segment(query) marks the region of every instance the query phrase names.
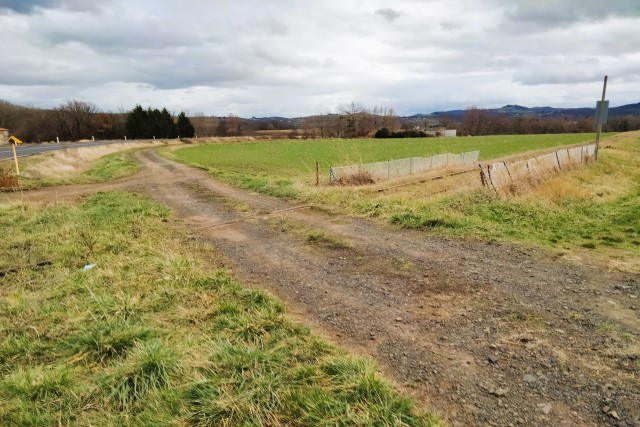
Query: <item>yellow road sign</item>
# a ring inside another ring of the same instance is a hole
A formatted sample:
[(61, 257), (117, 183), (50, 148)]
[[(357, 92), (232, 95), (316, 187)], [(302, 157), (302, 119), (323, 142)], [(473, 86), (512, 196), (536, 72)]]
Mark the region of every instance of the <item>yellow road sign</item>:
[(11, 136), (9, 139), (14, 141), (16, 145), (17, 144), (22, 144), (23, 142), (16, 137), (15, 136)]

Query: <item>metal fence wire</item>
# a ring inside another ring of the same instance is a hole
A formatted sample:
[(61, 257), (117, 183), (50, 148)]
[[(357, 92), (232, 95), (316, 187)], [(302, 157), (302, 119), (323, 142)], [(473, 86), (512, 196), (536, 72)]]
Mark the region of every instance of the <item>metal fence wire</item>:
[(330, 167), (330, 183), (357, 175), (366, 174), (376, 181), (382, 181), (405, 176), (451, 167), (456, 167), (477, 164), (479, 156), (479, 151), (475, 151), (458, 154), (450, 153), (440, 154), (429, 157), (415, 157), (371, 163), (339, 167)]
[(531, 185), (548, 179), (564, 170), (568, 170), (577, 166), (594, 160), (595, 144), (590, 145), (564, 149), (523, 160), (510, 162), (496, 162), (486, 166), (481, 166), (481, 172), (483, 184), (491, 186), (499, 193), (511, 193), (520, 186)]

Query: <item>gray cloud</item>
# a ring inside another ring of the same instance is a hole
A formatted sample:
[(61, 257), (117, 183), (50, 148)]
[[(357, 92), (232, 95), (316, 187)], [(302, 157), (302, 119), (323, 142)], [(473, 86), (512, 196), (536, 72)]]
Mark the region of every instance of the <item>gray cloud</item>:
[(47, 7), (51, 7), (55, 5), (60, 2), (57, 0), (0, 0), (0, 10), (11, 11), (21, 14), (28, 14), (33, 12), (37, 8)]
[(44, 0), (23, 2), (0, 0), (0, 25), (4, 30), (0, 45), (4, 60), (0, 72), (0, 99), (51, 107), (70, 98), (91, 100), (105, 109), (130, 108), (136, 103), (164, 105), (173, 110), (201, 111), (208, 114), (273, 115), (300, 115), (332, 111), (338, 104), (354, 100), (370, 105), (385, 105), (405, 114), (477, 105), (490, 107), (510, 103), (530, 105), (590, 105), (605, 73), (611, 76), (612, 103), (638, 102), (640, 23), (635, 1), (609, 1), (606, 14), (594, 0), (560, 1), (488, 0), (480, 4), (471, 0), (396, 0), (390, 10), (388, 0), (371, 0), (367, 9), (359, 3), (339, 0), (270, 2), (247, 0), (235, 2), (203, 2), (199, 0), (105, 0), (98, 3), (81, 0)]
[(32, 14), (41, 9), (53, 9), (60, 8), (73, 11), (93, 11), (97, 10), (109, 0), (100, 3), (86, 0), (0, 0), (0, 11), (11, 11), (20, 14)]
[(534, 1), (524, 0), (514, 0), (506, 3), (508, 11), (505, 15), (505, 26), (513, 30), (524, 31), (541, 30), (574, 24), (580, 22), (590, 22), (604, 20), (609, 17), (640, 17), (640, 2), (636, 0), (565, 0), (561, 1), (549, 0), (538, 0)]
[(401, 16), (401, 13), (395, 10), (389, 8), (385, 8), (383, 9), (379, 9), (374, 12), (374, 15), (380, 16), (390, 22), (394, 21)]

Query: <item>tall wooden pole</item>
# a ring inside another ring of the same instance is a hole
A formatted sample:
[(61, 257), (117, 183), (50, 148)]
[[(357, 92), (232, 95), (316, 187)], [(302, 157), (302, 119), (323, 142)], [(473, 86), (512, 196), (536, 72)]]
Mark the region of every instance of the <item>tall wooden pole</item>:
[(596, 139), (596, 143), (594, 155), (595, 160), (599, 159), (598, 158), (599, 146), (602, 127), (604, 117), (605, 107), (605, 99), (608, 76), (604, 76), (604, 80), (601, 103), (599, 107), (598, 116), (597, 130)]

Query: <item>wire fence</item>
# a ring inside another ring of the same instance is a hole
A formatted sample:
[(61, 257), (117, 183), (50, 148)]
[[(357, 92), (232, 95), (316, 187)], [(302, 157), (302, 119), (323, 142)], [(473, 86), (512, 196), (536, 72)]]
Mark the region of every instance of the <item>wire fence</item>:
[(510, 162), (496, 162), (486, 166), (480, 166), (482, 185), (492, 187), (497, 193), (514, 193), (522, 186), (528, 186), (548, 179), (562, 171), (570, 169), (593, 160), (595, 153), (595, 144), (590, 145), (564, 149), (523, 160)]
[(450, 153), (440, 154), (429, 157), (415, 157), (371, 163), (339, 167), (330, 167), (330, 183), (355, 176), (365, 174), (369, 175), (374, 181), (381, 181), (446, 168), (477, 164), (479, 156), (479, 151), (475, 151), (458, 154)]

